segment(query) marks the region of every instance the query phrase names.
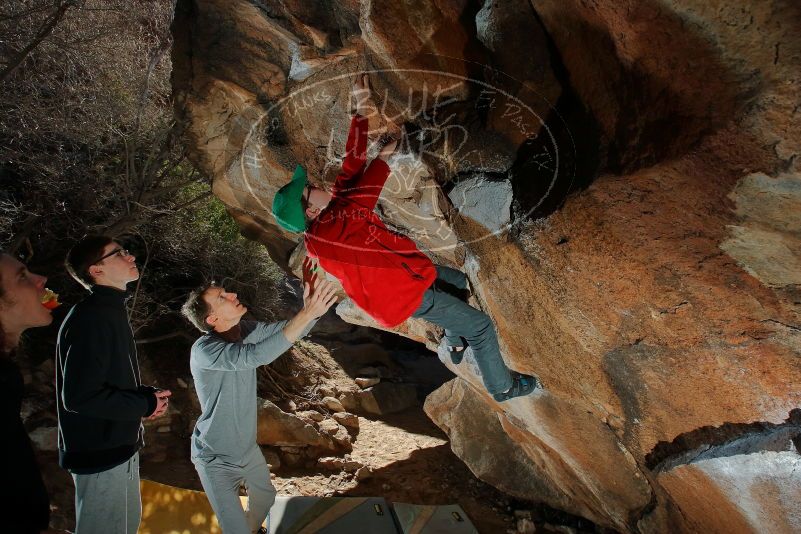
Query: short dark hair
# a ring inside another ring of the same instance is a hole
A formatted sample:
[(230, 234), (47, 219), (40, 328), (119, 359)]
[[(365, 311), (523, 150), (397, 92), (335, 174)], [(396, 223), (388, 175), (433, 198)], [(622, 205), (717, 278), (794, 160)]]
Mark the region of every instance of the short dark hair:
[(213, 280), (204, 284), (193, 290), (189, 295), (181, 310), (183, 315), (197, 328), (206, 334), (212, 330), (211, 326), (205, 321), (211, 312), (211, 308), (208, 303), (203, 297), (208, 290), (216, 285)]
[(111, 237), (104, 235), (87, 235), (75, 244), (68, 252), (65, 261), (65, 267), (69, 274), (73, 278), (86, 289), (89, 290), (96, 282), (89, 272), (89, 267), (97, 263), (103, 255), (104, 248), (114, 241)]

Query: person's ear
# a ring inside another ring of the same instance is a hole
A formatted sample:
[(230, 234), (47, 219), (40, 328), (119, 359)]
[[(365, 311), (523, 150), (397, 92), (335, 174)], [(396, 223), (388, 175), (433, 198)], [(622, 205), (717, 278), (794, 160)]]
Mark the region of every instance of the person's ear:
[(209, 326), (214, 327), (217, 321), (218, 321), (218, 317), (213, 312), (206, 317), (205, 321)]
[(88, 273), (93, 277), (97, 277), (98, 275), (103, 273), (103, 270), (100, 266), (96, 265), (90, 265), (88, 269)]

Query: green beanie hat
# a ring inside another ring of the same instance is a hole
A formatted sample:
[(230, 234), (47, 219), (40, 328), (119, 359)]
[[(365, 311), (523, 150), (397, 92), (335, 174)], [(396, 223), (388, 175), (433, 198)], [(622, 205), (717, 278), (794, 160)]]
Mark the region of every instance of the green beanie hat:
[(292, 178), (290, 182), (279, 189), (274, 197), (272, 210), (278, 224), (286, 230), (297, 233), (304, 232), (306, 228), (306, 219), (301, 200), (307, 181), (306, 173), (303, 167), (298, 165), (295, 170)]

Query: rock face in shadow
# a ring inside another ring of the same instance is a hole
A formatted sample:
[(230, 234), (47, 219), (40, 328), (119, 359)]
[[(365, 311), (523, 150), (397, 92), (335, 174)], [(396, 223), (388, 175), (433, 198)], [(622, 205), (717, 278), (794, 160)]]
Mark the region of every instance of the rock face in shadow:
[[(630, 518), (649, 504), (651, 493), (648, 482), (631, 456), (618, 446), (618, 441), (613, 432), (600, 421), (580, 408), (545, 393), (539, 393), (513, 402), (508, 406), (495, 406), (496, 410), (486, 411), (486, 404), (494, 404), (487, 395), (480, 392), (480, 384), (471, 385), (456, 378), (428, 397), (425, 405), (426, 413), (449, 435), (454, 452), (460, 457), (472, 459), (468, 465), (478, 477), (516, 497), (529, 498), (535, 491), (540, 498), (562, 509), (569, 509), (597, 523), (610, 524), (625, 531)], [(593, 440), (592, 447), (587, 446), (588, 440)]]
[[(449, 365), (459, 377), (428, 397), (425, 410), (450, 436), (453, 449), (478, 476), (515, 496), (543, 502), (624, 532), (789, 532), (801, 530), (797, 469), (801, 424), (792, 411), (801, 404), (801, 175), (800, 171), (801, 7), (790, 1), (729, 3), (717, 0), (525, 1), (313, 1), (179, 0), (174, 26), (173, 79), (176, 105), (193, 161), (214, 179), (214, 190), (249, 237), (263, 243), (279, 266), (296, 273), (305, 254), (300, 236), (280, 230), (271, 215), (272, 196), (303, 163), (313, 184), (329, 187), (340, 167), (350, 111), (349, 86), (356, 71), (370, 71), (374, 94), (370, 139), (375, 141), (392, 121), (407, 132), (377, 209), (388, 225), (412, 237), (433, 260), (467, 272), (473, 291), (472, 303), (493, 317), (508, 366), (540, 376), (547, 391), (499, 405), (484, 392), (473, 364)], [(409, 321), (394, 330), (437, 349), (442, 332), (421, 321)], [(352, 302), (342, 302), (337, 313), (353, 323), (376, 326)], [(781, 429), (784, 446), (764, 438)]]

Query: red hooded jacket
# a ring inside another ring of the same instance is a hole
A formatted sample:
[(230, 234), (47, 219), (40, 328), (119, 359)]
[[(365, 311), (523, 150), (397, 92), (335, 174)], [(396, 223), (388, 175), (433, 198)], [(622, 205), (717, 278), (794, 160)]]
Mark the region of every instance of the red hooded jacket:
[(409, 318), (419, 307), (424, 293), (436, 279), (436, 270), (430, 259), (420, 251), (411, 239), (388, 229), (373, 210), (390, 171), (387, 163), (377, 158), (365, 167), (366, 157), (368, 122), (366, 118), (356, 115), (352, 119), (342, 171), (335, 181), (332, 200), (305, 232), (305, 243), (309, 255), (318, 259), (321, 266), (341, 282), (346, 293), (356, 304), (383, 326), (394, 327)]

